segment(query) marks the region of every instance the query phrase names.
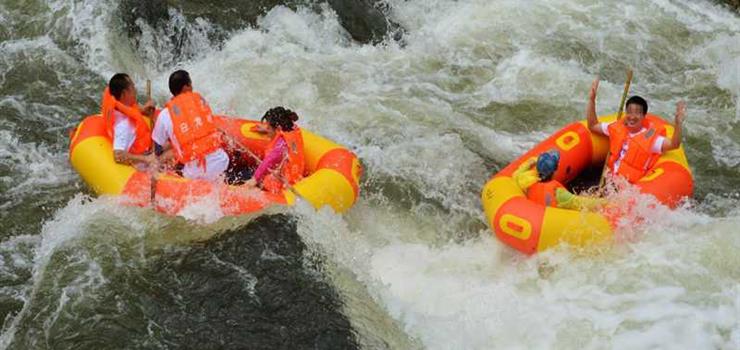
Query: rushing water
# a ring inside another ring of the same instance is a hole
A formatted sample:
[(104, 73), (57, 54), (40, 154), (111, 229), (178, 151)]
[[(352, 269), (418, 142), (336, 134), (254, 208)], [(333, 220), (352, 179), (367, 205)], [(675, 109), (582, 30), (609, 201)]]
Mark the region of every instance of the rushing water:
[[(0, 315), (4, 319), (0, 347), (17, 349), (184, 348), (425, 348), (434, 349), (627, 348), (740, 349), (740, 79), (740, 17), (711, 2), (698, 0), (554, 1), (488, 0), (387, 0), (384, 6), (390, 21), (403, 27), (403, 38), (369, 46), (354, 42), (330, 6), (318, 3), (269, 9), (251, 26), (218, 35), (220, 25), (170, 10), (164, 23), (135, 22), (140, 34), (131, 38), (113, 0), (3, 0), (0, 4)], [(195, 86), (219, 112), (253, 118), (278, 104), (298, 110), (302, 125), (353, 149), (365, 165), (360, 201), (343, 217), (325, 209), (316, 212), (305, 204), (259, 217), (219, 218), (206, 202), (193, 207), (181, 218), (164, 217), (142, 208), (121, 208), (108, 198), (94, 198), (67, 163), (68, 131), (86, 115), (97, 111), (102, 86), (115, 71), (131, 72), (139, 86), (152, 78), (155, 98), (161, 105), (168, 97), (166, 77), (180, 67), (190, 70)], [(653, 113), (671, 116), (679, 98), (689, 105), (684, 142), (696, 180), (696, 198), (677, 210), (643, 207), (650, 221), (621, 235), (629, 238), (609, 249), (583, 253), (561, 248), (527, 259), (492, 238), (479, 205), (479, 191), (489, 176), (563, 124), (582, 119), (588, 88), (594, 75), (602, 78), (598, 104), (600, 115), (615, 111), (627, 67), (635, 69), (632, 92), (648, 97)]]

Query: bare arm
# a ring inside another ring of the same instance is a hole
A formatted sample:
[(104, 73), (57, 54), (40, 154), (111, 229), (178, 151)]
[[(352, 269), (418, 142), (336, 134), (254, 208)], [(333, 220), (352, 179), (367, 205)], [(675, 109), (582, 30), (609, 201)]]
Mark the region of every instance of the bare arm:
[(674, 123), (674, 132), (671, 139), (666, 139), (662, 146), (662, 152), (666, 152), (680, 147), (682, 138), (682, 124), (685, 117), (686, 104), (683, 100), (678, 102), (676, 109), (676, 113)]
[(153, 154), (141, 155), (134, 154), (121, 150), (114, 150), (114, 158), (117, 163), (129, 165), (133, 165), (137, 163), (142, 163), (149, 164), (155, 161), (155, 157)]
[(164, 151), (158, 158), (161, 162), (166, 164), (169, 163), (174, 163), (175, 159), (175, 157), (174, 150), (170, 147), (164, 150)]
[(596, 115), (596, 97), (599, 84), (599, 78), (597, 77), (593, 82), (591, 88), (589, 92), (589, 97), (586, 108), (586, 116), (588, 124), (589, 130), (594, 133), (601, 135), (604, 135), (603, 131), (599, 122)]

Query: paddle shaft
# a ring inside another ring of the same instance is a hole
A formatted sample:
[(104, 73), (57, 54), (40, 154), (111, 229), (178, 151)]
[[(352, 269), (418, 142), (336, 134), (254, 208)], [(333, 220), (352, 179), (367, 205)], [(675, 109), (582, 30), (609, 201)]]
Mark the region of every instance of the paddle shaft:
[[(620, 121), (624, 108), (625, 101), (630, 88), (631, 82), (633, 76), (633, 72), (630, 68), (627, 72), (627, 77), (618, 110), (616, 121)], [(609, 149), (606, 156), (603, 167), (599, 183), (599, 191), (603, 190), (604, 184), (605, 186), (606, 175), (608, 171), (608, 162), (611, 157), (611, 150)]]
[[(153, 169), (153, 170), (150, 169), (151, 173), (150, 174), (150, 200), (152, 204), (154, 204), (156, 193), (156, 186), (157, 182), (156, 179), (156, 175), (157, 169)], [(146, 93), (147, 101), (151, 100), (151, 80), (147, 78), (146, 83)]]

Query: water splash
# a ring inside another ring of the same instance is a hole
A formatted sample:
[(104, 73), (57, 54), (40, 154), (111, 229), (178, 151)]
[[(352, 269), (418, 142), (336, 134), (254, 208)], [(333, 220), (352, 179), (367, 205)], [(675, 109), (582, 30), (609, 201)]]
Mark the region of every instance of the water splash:
[[(79, 90), (90, 100), (78, 110), (95, 109), (100, 86), (113, 71), (124, 70), (153, 78), (155, 96), (161, 103), (170, 97), (165, 82), (170, 72), (181, 67), (190, 70), (196, 86), (216, 110), (251, 118), (278, 104), (299, 111), (301, 125), (351, 148), (361, 157), (367, 173), (362, 185), (363, 198), (347, 216), (298, 207), (300, 237), (310, 246), (309, 257), (345, 295), (345, 312), (369, 349), (387, 344), (400, 348), (561, 348), (648, 347), (740, 348), (740, 291), (737, 287), (738, 212), (733, 192), (737, 185), (738, 122), (737, 41), (740, 24), (735, 16), (707, 2), (630, 0), (617, 7), (610, 3), (561, 0), (544, 3), (513, 1), (389, 1), (392, 18), (407, 29), (406, 46), (391, 42), (365, 47), (349, 41), (331, 10), (273, 8), (253, 27), (234, 32), (219, 48), (203, 39), (209, 24), (195, 22), (188, 48), (199, 55), (170, 57), (171, 47), (153, 32), (145, 34), (145, 52), (122, 45), (115, 23), (104, 9), (109, 4), (86, 1), (53, 1), (50, 6), (53, 16), (41, 15), (49, 26), (33, 35), (43, 45), (50, 40), (65, 57), (49, 64), (67, 67), (66, 61), (77, 62), (94, 75)], [(614, 112), (627, 66), (635, 69), (634, 93), (650, 96), (651, 111), (670, 116), (679, 97), (689, 99), (686, 146), (700, 191), (713, 191), (717, 182), (724, 193), (699, 193), (703, 203), (672, 212), (645, 206), (652, 219), (628, 234), (620, 245), (595, 252), (574, 252), (565, 247), (526, 260), (490, 237), (477, 202), (480, 187), (490, 175), (562, 125), (581, 118), (589, 81), (598, 73), (603, 79), (598, 112)], [(43, 270), (45, 250), (60, 251), (67, 231), (83, 231), (81, 216), (94, 215), (98, 204), (77, 206), (72, 202), (45, 225), (34, 269)], [(144, 230), (172, 233), (190, 226), (184, 218), (161, 223), (142, 213), (128, 219), (152, 222)], [(80, 265), (79, 286), (102, 284), (93, 265)], [(220, 218), (201, 233), (209, 238), (240, 222)], [(148, 328), (154, 340), (161, 334), (162, 322), (151, 321)], [(13, 320), (2, 337), (5, 342), (17, 329)], [(16, 182), (30, 171), (24, 171), (8, 175)], [(68, 234), (73, 242), (85, 233)]]

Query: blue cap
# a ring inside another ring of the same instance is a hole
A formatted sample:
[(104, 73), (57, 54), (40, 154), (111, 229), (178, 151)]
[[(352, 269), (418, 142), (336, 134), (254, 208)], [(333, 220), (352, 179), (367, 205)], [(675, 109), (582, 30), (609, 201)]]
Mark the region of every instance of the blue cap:
[(560, 153), (556, 150), (551, 150), (542, 154), (537, 158), (536, 168), (540, 178), (543, 179), (549, 179), (554, 173), (557, 170), (560, 158)]

